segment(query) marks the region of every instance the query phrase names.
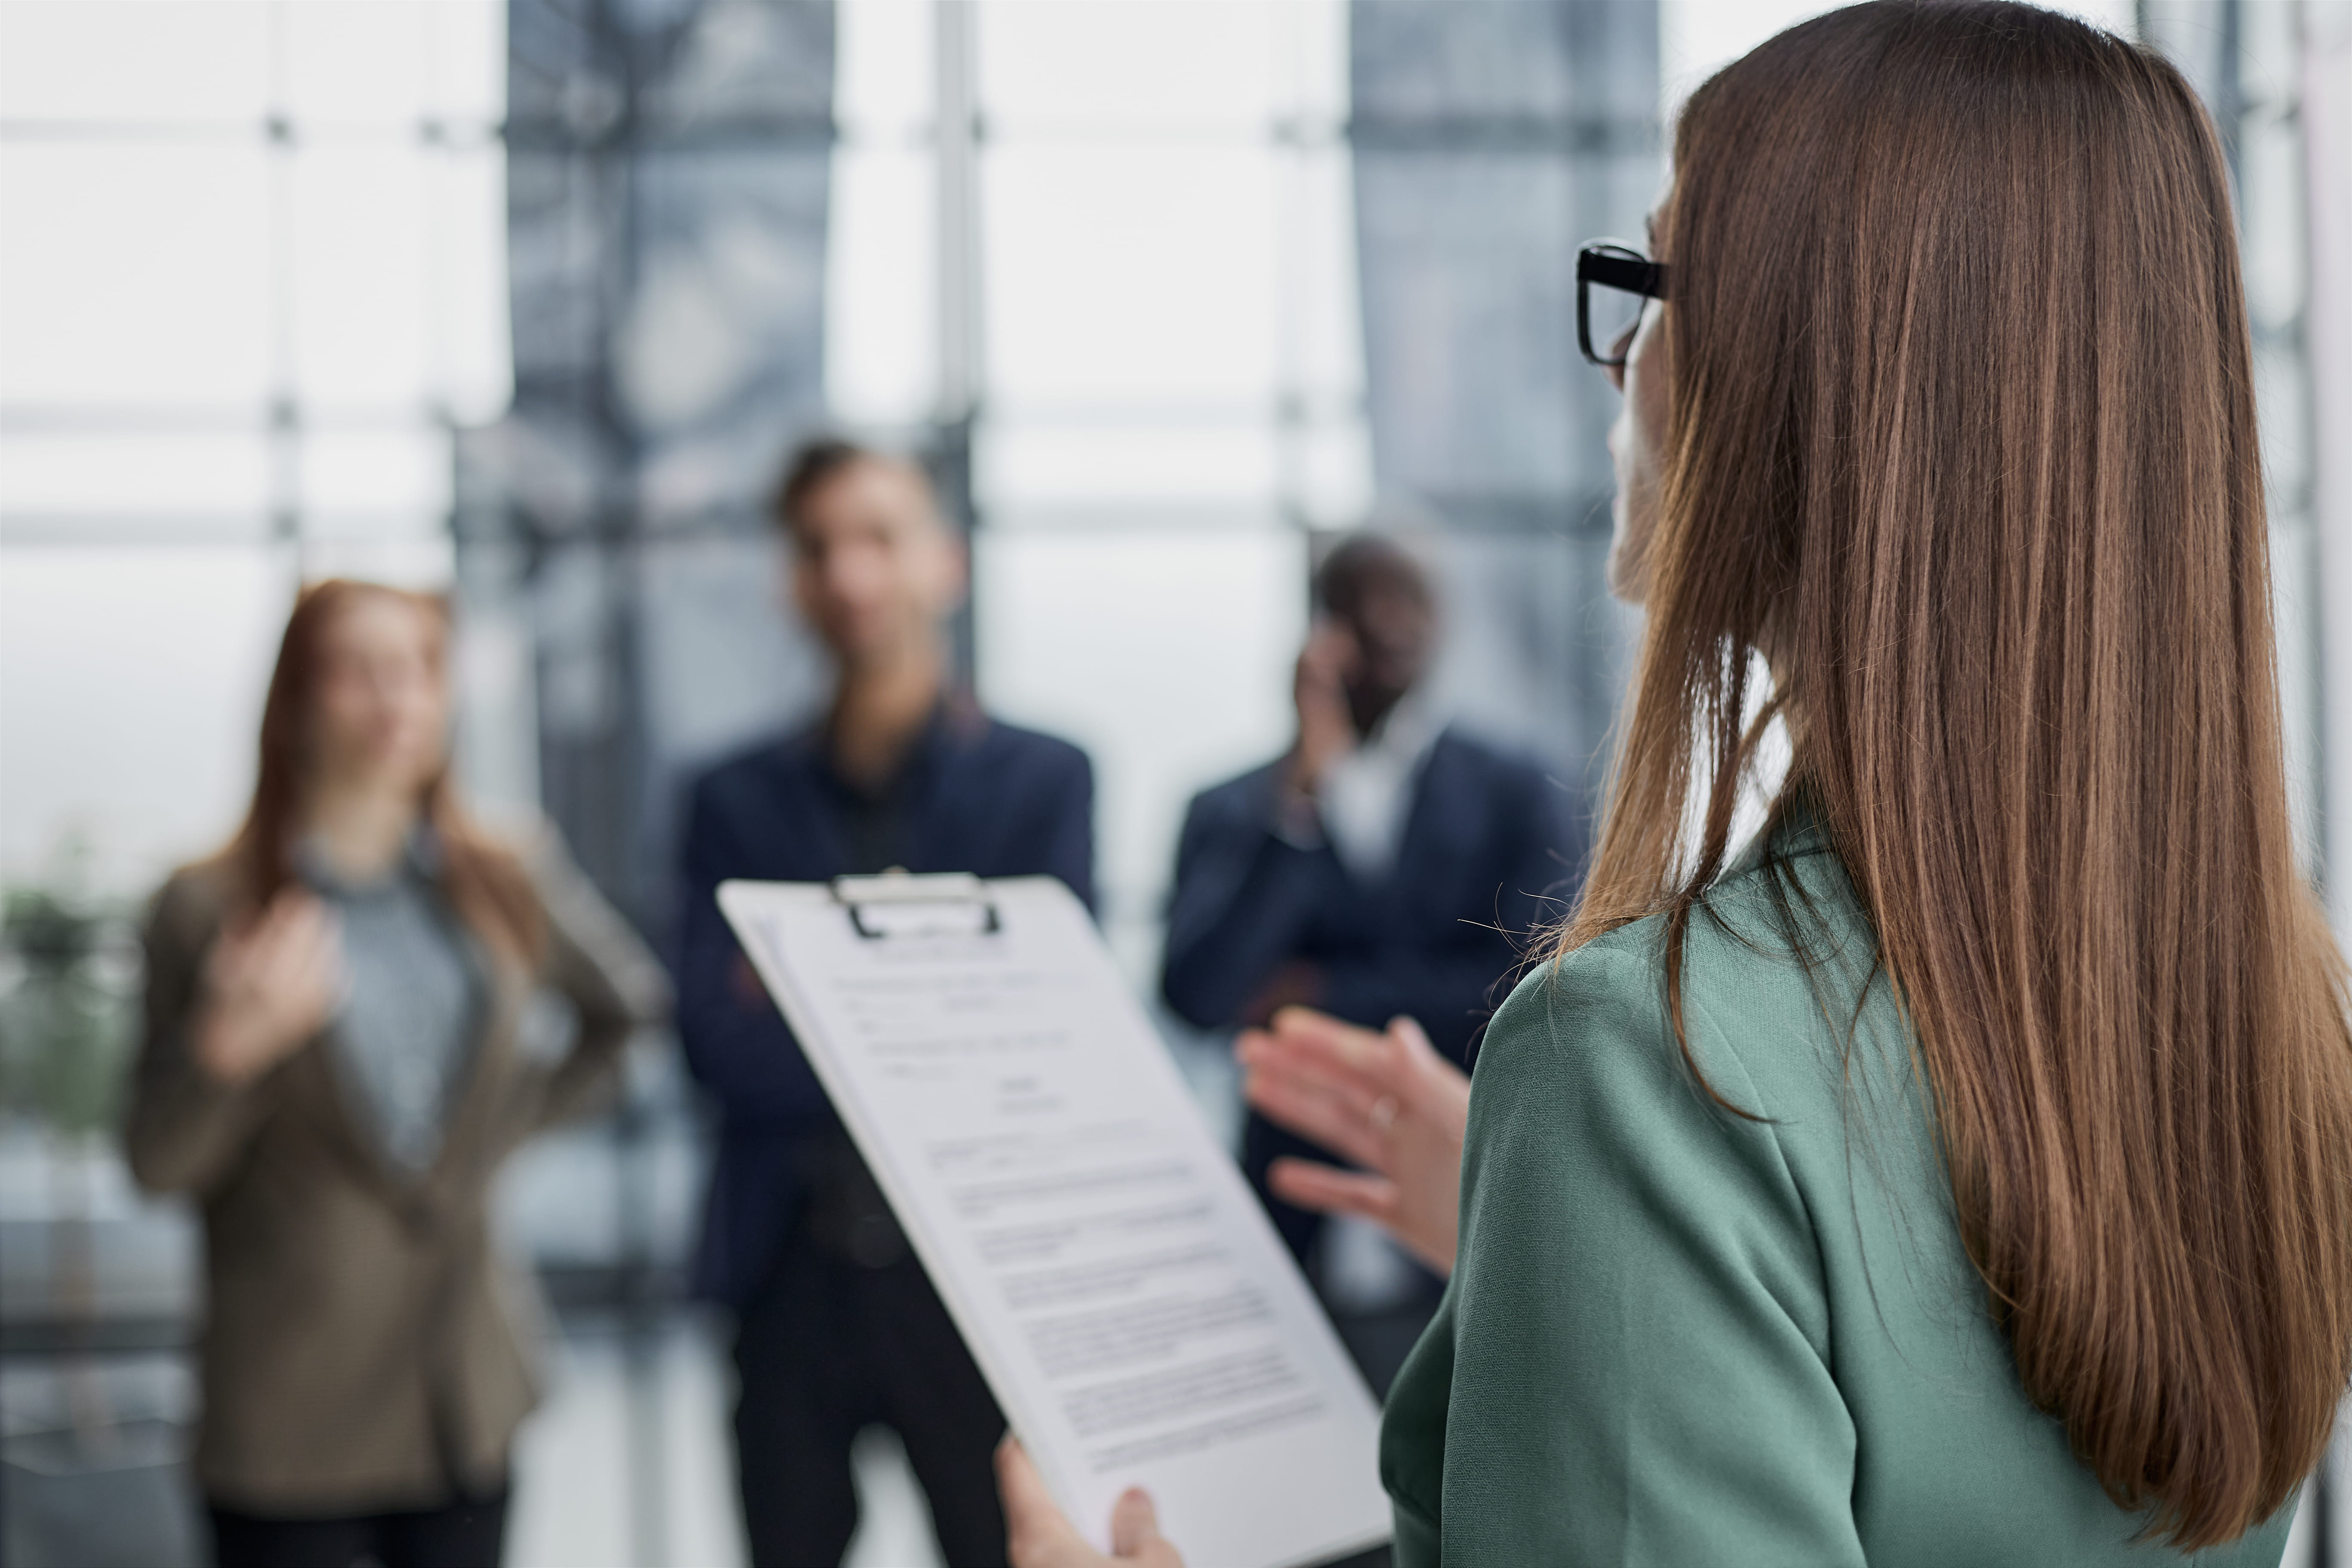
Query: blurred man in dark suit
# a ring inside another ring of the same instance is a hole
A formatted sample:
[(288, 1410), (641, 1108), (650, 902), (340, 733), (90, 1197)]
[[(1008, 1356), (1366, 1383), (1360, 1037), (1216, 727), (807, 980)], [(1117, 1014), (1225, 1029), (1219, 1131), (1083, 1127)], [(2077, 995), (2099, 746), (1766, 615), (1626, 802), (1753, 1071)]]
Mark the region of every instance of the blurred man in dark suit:
[(1005, 1423), (945, 1311), (811, 1069), (718, 910), (714, 889), (726, 878), (810, 882), (884, 870), (1055, 875), (1092, 904), (1092, 773), (1086, 755), (1064, 742), (993, 721), (953, 682), (945, 626), (966, 588), (966, 556), (914, 466), (842, 441), (824, 440), (799, 452), (778, 495), (775, 513), (791, 548), (793, 597), (838, 667), (835, 698), (821, 721), (727, 761), (694, 784), (686, 838), (677, 1021), (689, 1068), (718, 1103), (721, 1131), (697, 1270), (698, 1290), (737, 1310), (738, 1467), (753, 1563), (761, 1566), (837, 1563), (856, 1524), (849, 1447), (859, 1428), (877, 1422), (897, 1429), (926, 1493), (946, 1560), (958, 1564), (1002, 1563), (1005, 1538), (990, 1459)]
[[(1574, 892), (1588, 845), (1562, 792), (1534, 762), (1494, 749), (1445, 722), (1423, 689), (1439, 627), (1434, 593), (1422, 565), (1392, 539), (1362, 533), (1339, 545), (1315, 574), (1316, 626), (1296, 668), (1297, 742), (1286, 756), (1195, 797), (1181, 833), (1167, 940), (1162, 991), (1176, 1013), (1202, 1028), (1259, 1025), (1284, 1005), (1303, 1004), (1373, 1028), (1409, 1016), (1445, 1056), (1462, 1064), (1531, 931)], [(1325, 1225), (1319, 1216), (1271, 1197), (1266, 1167), (1280, 1155), (1328, 1156), (1253, 1113), (1244, 1128), (1244, 1164), (1293, 1252), (1307, 1262)]]

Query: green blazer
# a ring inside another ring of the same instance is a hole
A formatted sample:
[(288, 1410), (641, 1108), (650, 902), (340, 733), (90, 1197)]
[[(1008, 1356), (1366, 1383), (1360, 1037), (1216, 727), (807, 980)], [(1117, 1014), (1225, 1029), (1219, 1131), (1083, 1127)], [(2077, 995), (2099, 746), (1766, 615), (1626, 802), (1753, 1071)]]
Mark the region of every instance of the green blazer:
[[(2146, 1521), (2111, 1503), (2054, 1421), (2028, 1404), (1958, 1236), (1927, 1102), (1909, 1066), (1909, 1036), (1873, 962), (1874, 937), (1841, 868), (1817, 827), (1778, 833), (1773, 850), (1805, 897), (1784, 907), (1759, 855), (1732, 871), (1688, 930), (1685, 1016), (1691, 1047), (1717, 1091), (1769, 1121), (1740, 1121), (1707, 1104), (1682, 1064), (1663, 1005), (1660, 919), (1627, 926), (1526, 978), (1496, 1017), (1476, 1064), (1465, 1160), (1460, 1258), (1440, 1310), (1393, 1385), (1383, 1427), (1381, 1469), (1393, 1500), (1399, 1568), (1490, 1565), (1988, 1568), (2179, 1563), (2181, 1554), (2134, 1541)], [(2200, 1563), (2277, 1564), (2292, 1508)], [(1810, 982), (1790, 931), (1802, 932), (1820, 987)]]

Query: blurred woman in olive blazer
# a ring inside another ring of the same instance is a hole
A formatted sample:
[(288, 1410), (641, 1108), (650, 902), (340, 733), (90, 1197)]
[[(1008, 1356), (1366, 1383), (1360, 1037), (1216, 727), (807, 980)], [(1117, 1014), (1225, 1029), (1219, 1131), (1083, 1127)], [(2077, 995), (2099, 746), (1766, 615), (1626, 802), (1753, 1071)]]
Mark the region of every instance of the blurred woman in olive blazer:
[[(146, 1030), (127, 1130), (128, 1156), (142, 1186), (191, 1194), (204, 1210), (208, 1284), (196, 1472), (210, 1509), (220, 1565), (382, 1563), (385, 1568), (450, 1568), (499, 1559), (512, 1435), (534, 1402), (537, 1304), (527, 1275), (499, 1259), (489, 1233), (489, 1186), (501, 1160), (535, 1131), (599, 1102), (631, 1032), (667, 1005), (661, 974), (636, 939), (549, 841), (520, 854), (485, 837), (457, 807), (448, 777), (447, 611), (436, 598), (339, 580), (306, 589), (290, 617), (265, 706), (256, 795), (243, 830), (221, 854), (173, 877), (156, 900), (147, 937)], [(558, 993), (578, 1021), (568, 1048), (535, 1049), (522, 1021), (540, 991)]]

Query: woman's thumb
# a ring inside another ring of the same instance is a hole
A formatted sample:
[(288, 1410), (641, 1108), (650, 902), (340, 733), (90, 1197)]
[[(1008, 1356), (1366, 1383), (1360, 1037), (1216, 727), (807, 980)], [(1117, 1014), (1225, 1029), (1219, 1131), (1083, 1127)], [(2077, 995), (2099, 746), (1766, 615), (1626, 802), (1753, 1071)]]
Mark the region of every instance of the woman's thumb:
[(1139, 1556), (1151, 1544), (1160, 1539), (1155, 1507), (1150, 1494), (1139, 1488), (1130, 1488), (1120, 1496), (1114, 1506), (1111, 1521), (1111, 1541), (1113, 1554), (1120, 1558)]

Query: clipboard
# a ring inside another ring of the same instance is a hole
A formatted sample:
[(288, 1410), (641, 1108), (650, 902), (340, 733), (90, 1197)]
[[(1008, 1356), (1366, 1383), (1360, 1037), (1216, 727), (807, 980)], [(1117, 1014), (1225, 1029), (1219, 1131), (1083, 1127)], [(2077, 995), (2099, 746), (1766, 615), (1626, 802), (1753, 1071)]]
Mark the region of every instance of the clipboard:
[(1163, 1532), (1195, 1568), (1299, 1568), (1377, 1545), (1390, 1537), (1390, 1508), (1377, 1479), (1378, 1407), (1231, 1156), (1212, 1132), (1081, 904), (1055, 879), (890, 875), (817, 884), (723, 883), (718, 900), (798, 1038), (1009, 1420), (1076, 1526), (1104, 1547), (1112, 1501), (1133, 1484), (1153, 1492)]
[(978, 878), (963, 874), (913, 875), (898, 871), (874, 876), (836, 878), (831, 885), (835, 900), (846, 910), (854, 931), (864, 939), (875, 940), (959, 931), (994, 935), (1003, 928), (996, 904)]

